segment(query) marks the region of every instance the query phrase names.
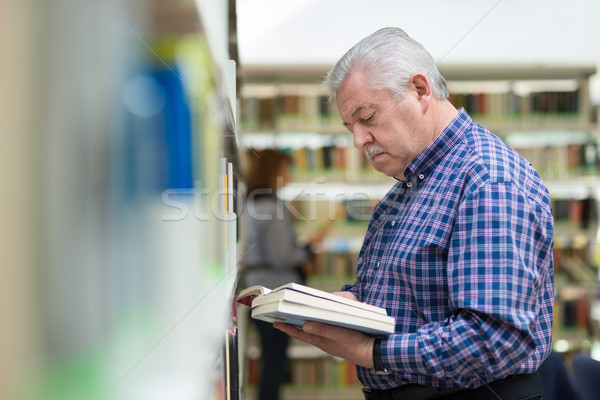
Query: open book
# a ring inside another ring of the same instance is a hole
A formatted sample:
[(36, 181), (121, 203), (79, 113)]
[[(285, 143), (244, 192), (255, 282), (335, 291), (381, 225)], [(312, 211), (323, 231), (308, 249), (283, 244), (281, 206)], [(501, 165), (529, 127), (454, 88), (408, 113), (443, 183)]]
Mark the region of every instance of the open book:
[(251, 317), (269, 322), (283, 322), (301, 327), (306, 321), (316, 321), (344, 327), (356, 330), (372, 335), (386, 335), (394, 332), (395, 322), (393, 318), (388, 316), (385, 309), (295, 283), (290, 283), (271, 290), (261, 286), (253, 286), (243, 290), (239, 293), (237, 301), (252, 308)]

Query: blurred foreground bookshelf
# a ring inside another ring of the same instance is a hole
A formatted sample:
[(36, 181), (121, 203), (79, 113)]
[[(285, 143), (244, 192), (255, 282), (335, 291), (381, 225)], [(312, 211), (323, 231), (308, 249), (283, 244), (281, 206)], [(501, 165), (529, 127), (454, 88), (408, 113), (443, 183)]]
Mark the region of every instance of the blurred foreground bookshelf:
[(13, 49), (30, 57), (20, 65), (17, 58), (2, 66), (2, 84), (15, 80), (16, 93), (27, 92), (28, 96), (15, 97), (10, 105), (15, 124), (4, 130), (12, 157), (2, 157), (2, 167), (12, 175), (8, 188), (16, 200), (1, 210), (15, 216), (2, 228), (2, 237), (13, 237), (12, 251), (3, 263), (2, 291), (10, 296), (2, 301), (3, 331), (0, 392), (1, 399), (238, 399), (235, 314), (232, 306), (236, 273), (236, 203), (233, 197), (238, 165), (236, 138), (236, 69), (231, 38), (235, 38), (235, 3), (187, 0), (174, 2), (117, 0), (96, 2), (61, 0), (51, 3), (25, 1), (8, 5), (7, 15), (14, 15), (15, 23), (8, 26)]
[[(589, 78), (597, 72), (594, 65), (484, 65), (441, 65), (440, 70), (446, 79), (451, 93), (450, 100), (457, 107), (464, 107), (474, 120), (495, 133), (517, 150), (535, 166), (549, 188), (555, 214), (556, 313), (554, 337), (555, 349), (562, 351), (587, 351), (591, 342), (598, 339), (597, 299), (599, 295), (598, 268), (600, 261), (598, 213), (598, 200), (600, 196), (600, 136), (597, 107), (590, 103)], [(353, 278), (356, 259), (372, 208), (395, 182), (372, 169), (362, 153), (353, 147), (352, 138), (343, 126), (334, 102), (330, 102), (326, 91), (321, 83), (330, 66), (245, 65), (240, 73), (243, 83), (241, 90), (241, 149), (277, 148), (289, 153), (294, 160), (293, 181), (281, 195), (292, 203), (300, 230), (306, 232), (328, 218), (332, 218), (340, 204), (346, 208), (346, 217), (338, 221), (318, 256), (318, 273), (312, 277), (312, 284), (332, 291)]]

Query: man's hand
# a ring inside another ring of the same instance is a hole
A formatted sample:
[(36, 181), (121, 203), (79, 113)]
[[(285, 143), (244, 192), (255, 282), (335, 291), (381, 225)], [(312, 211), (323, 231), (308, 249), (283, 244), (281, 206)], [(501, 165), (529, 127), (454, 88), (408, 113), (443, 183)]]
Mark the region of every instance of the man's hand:
[(357, 301), (357, 299), (355, 295), (352, 292), (348, 291), (339, 291), (337, 292), (333, 292), (333, 294), (352, 300)]
[(301, 330), (294, 326), (283, 323), (275, 323), (274, 327), (286, 333), (292, 337), (313, 345), (334, 356), (340, 357), (358, 365), (368, 368), (374, 368), (373, 361), (373, 347), (374, 339), (357, 331), (327, 324), (309, 321), (304, 324)]

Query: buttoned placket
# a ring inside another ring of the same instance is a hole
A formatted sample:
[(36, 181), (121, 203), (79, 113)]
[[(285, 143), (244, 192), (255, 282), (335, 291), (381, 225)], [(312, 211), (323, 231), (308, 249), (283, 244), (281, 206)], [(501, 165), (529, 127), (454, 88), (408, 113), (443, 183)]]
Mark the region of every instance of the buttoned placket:
[[(417, 175), (410, 176), (408, 181), (402, 183), (404, 190), (415, 191), (417, 190), (420, 183), (425, 180), (425, 176), (422, 172)], [(393, 213), (397, 214), (393, 216), (389, 222), (389, 227), (394, 228), (399, 217), (396, 211)], [(374, 269), (379, 272), (381, 265), (381, 260), (385, 253), (385, 249), (383, 254), (379, 255), (379, 261), (374, 265)], [(394, 200), (390, 206), (390, 211), (388, 211), (388, 215), (392, 215), (391, 210), (395, 209), (394, 205), (395, 201)], [(370, 251), (366, 254), (370, 255)], [(359, 262), (363, 260), (360, 258)], [(384, 224), (388, 223), (388, 222), (384, 222)]]

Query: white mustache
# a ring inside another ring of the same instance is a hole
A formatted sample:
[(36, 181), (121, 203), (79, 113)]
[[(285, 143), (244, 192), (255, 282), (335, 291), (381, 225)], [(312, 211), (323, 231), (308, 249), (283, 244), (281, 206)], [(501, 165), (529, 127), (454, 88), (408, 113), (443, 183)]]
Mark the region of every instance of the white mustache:
[(385, 151), (379, 146), (375, 145), (371, 145), (364, 150), (365, 153), (369, 159), (372, 159), (375, 154), (383, 153)]

